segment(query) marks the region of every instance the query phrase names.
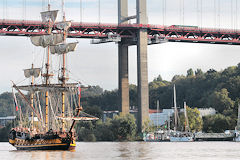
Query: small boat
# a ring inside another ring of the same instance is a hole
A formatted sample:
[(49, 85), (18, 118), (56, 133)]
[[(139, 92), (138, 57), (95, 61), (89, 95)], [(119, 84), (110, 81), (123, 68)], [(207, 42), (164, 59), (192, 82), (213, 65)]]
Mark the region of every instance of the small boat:
[[(168, 125), (168, 129), (164, 130), (160, 129), (153, 132), (150, 132), (146, 134), (144, 134), (143, 140), (147, 142), (161, 142), (170, 141), (169, 134), (170, 136), (170, 115), (169, 113)], [(159, 113), (159, 101), (157, 101), (157, 113)], [(157, 117), (157, 129), (159, 128), (158, 121), (158, 114)]]
[(170, 141), (173, 142), (190, 142), (194, 141), (193, 134), (190, 132), (172, 132), (170, 136)]
[(184, 102), (184, 108), (185, 124), (185, 130), (184, 132), (180, 131), (177, 131), (177, 127), (179, 123), (178, 110), (177, 111), (176, 97), (176, 93), (175, 84), (174, 87), (174, 118), (175, 122), (174, 131), (170, 133), (170, 142), (190, 142), (194, 141), (194, 140), (193, 136), (194, 137), (193, 133), (190, 132), (188, 119), (186, 107), (186, 102)]
[(149, 142), (166, 142), (170, 141), (170, 137), (169, 136), (170, 134), (168, 130), (158, 130), (158, 131), (147, 133), (144, 137), (144, 141)]

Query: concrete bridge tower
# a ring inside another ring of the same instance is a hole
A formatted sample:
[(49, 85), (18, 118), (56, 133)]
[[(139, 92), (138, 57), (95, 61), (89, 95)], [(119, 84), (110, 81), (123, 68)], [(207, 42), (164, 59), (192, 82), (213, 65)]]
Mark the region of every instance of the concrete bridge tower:
[[(120, 103), (119, 112), (121, 112), (124, 114), (130, 113), (129, 112), (129, 89), (128, 70), (128, 44), (127, 44), (125, 39), (121, 39), (123, 40), (118, 44), (118, 64), (119, 82), (119, 93)], [(118, 0), (118, 24), (122, 24), (127, 23), (129, 22), (125, 19), (128, 17), (128, 0)]]
[[(147, 52), (148, 39), (147, 34), (147, 28), (140, 28), (137, 33), (137, 66), (138, 88), (138, 130), (142, 132), (142, 127), (144, 123), (149, 117), (149, 104), (148, 75)], [(119, 68), (119, 86), (120, 106), (119, 111), (125, 114), (129, 113), (129, 91), (128, 68), (128, 46), (129, 40), (123, 39), (119, 44), (118, 48)], [(136, 0), (137, 7), (136, 16), (128, 16), (128, 0), (118, 0), (118, 23), (121, 24), (128, 23), (128, 19), (137, 18), (137, 24), (147, 24), (147, 13), (146, 0)]]
[[(149, 118), (149, 99), (148, 78), (148, 73), (147, 48), (148, 44), (147, 29), (145, 28), (140, 28), (137, 35), (137, 66), (138, 90), (138, 130), (142, 132), (144, 122)], [(147, 24), (147, 5), (146, 0), (137, 0), (137, 24)]]

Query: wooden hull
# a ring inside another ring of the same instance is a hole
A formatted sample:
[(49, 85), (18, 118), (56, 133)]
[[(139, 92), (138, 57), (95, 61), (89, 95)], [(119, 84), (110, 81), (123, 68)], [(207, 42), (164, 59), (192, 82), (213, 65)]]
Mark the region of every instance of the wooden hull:
[(75, 145), (76, 147), (75, 141), (66, 140), (63, 142), (59, 139), (39, 140), (30, 140), (32, 141), (26, 140), (21, 140), (19, 139), (15, 140), (11, 140), (10, 138), (9, 143), (11, 144), (18, 150), (65, 150), (74, 149)]
[(70, 145), (68, 144), (44, 144), (40, 145), (25, 145), (13, 146), (16, 147), (17, 150), (68, 150)]

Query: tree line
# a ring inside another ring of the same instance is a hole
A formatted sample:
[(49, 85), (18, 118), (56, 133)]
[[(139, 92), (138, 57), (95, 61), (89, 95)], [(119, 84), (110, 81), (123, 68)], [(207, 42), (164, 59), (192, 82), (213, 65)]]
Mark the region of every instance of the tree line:
[[(206, 108), (213, 107), (217, 112), (217, 114), (211, 116), (203, 117), (203, 123), (200, 119), (197, 122), (204, 132), (222, 132), (227, 129), (232, 129), (236, 126), (238, 105), (240, 102), (240, 63), (236, 66), (232, 66), (220, 71), (217, 71), (213, 69), (209, 69), (208, 71), (204, 72), (200, 69), (195, 70), (191, 69), (187, 70), (186, 75), (175, 75), (170, 82), (162, 79), (161, 74), (149, 83), (149, 107), (152, 109), (156, 109), (156, 103), (159, 99), (161, 109), (166, 108), (173, 108), (173, 85), (176, 84), (177, 102), (178, 107), (183, 108), (183, 102), (187, 102), (187, 105), (191, 108)], [(88, 108), (88, 112), (103, 113), (100, 111), (107, 110), (105, 111), (117, 110), (120, 103), (118, 99), (118, 90), (107, 91), (98, 86), (93, 86), (88, 89), (83, 91), (81, 102), (84, 108)], [(16, 115), (12, 95), (12, 93), (5, 92), (0, 95), (0, 116), (9, 116)], [(130, 83), (130, 106), (135, 106), (137, 109), (137, 86)], [(106, 124), (96, 123), (94, 127), (88, 130), (95, 134), (97, 125), (99, 129), (105, 127), (109, 129), (106, 125), (113, 126), (114, 120)], [(27, 110), (25, 103), (20, 100), (20, 104), (23, 110)], [(97, 135), (94, 134), (95, 138), (99, 139)], [(86, 126), (86, 128), (91, 128), (91, 126)], [(83, 130), (81, 127), (77, 129)], [(195, 124), (191, 125), (195, 127)]]

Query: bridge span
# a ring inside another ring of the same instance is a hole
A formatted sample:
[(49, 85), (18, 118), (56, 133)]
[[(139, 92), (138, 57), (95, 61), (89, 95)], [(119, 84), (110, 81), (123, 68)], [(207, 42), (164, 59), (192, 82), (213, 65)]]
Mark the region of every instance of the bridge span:
[[(73, 22), (71, 28), (70, 26), (68, 37), (73, 38), (79, 38), (102, 39), (112, 39), (113, 42), (120, 41), (120, 39), (113, 39), (114, 37), (118, 37), (128, 39), (130, 45), (136, 45), (137, 39), (136, 41), (137, 33), (138, 29), (146, 29), (148, 34), (148, 44), (154, 44), (164, 42), (163, 40), (166, 40), (170, 42), (179, 42), (200, 43), (223, 44), (236, 45), (240, 45), (240, 30), (226, 29), (200, 28), (196, 26), (192, 26), (174, 25), (169, 26), (146, 24), (129, 24), (93, 23), (85, 23)], [(0, 22), (0, 36), (23, 36), (42, 35), (47, 34), (46, 24), (40, 21), (24, 20), (5, 20), (1, 19)], [(53, 27), (53, 32), (57, 33), (61, 32), (54, 27)]]

